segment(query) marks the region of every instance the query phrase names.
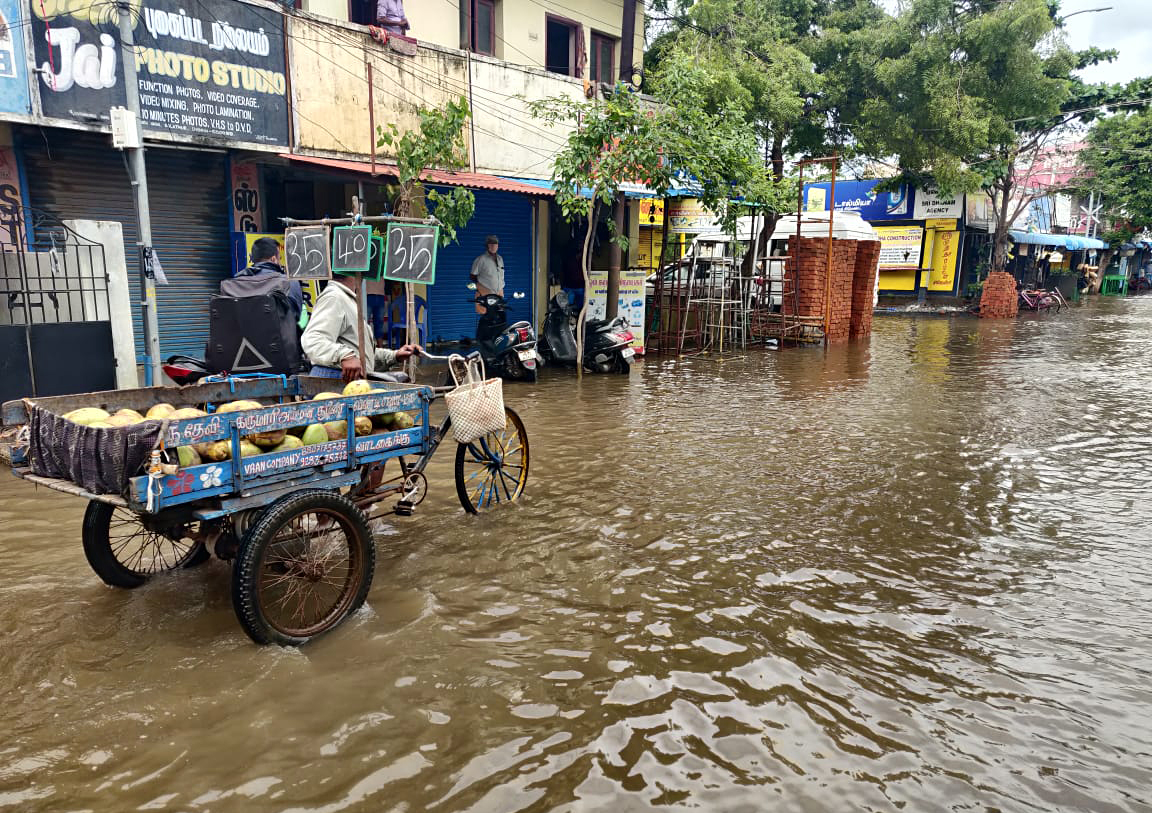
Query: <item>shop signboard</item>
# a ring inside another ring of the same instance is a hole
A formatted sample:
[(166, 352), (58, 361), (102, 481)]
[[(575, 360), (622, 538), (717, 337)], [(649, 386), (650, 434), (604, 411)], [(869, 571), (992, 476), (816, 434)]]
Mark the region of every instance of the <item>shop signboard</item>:
[[(230, 0), (197, 0), (193, 5), (176, 0), (131, 0), (141, 112), (141, 127), (145, 132), (166, 133), (191, 140), (212, 139), (256, 145), (286, 146), (288, 142), (288, 113), (282, 14), (277, 10)], [(108, 124), (110, 107), (126, 104), (117, 11), (114, 3), (77, 4), (69, 0), (28, 0), (39, 76), (41, 108), (46, 117)]]
[(664, 203), (663, 199), (657, 198), (646, 198), (640, 200), (640, 208), (639, 225), (643, 227), (661, 227), (664, 222)]
[[(913, 218), (911, 202), (912, 195), (909, 186), (903, 185), (891, 192), (877, 192), (876, 188), (882, 181), (878, 179), (861, 181), (838, 181), (835, 186), (835, 210), (840, 211), (850, 211), (858, 213), (865, 221), (872, 222), (886, 220), (907, 220)], [(804, 211), (827, 211), (829, 199), (832, 193), (831, 184), (827, 182), (805, 184), (804, 195)]]
[(882, 271), (892, 269), (918, 269), (921, 254), (924, 232), (920, 226), (885, 226), (874, 227), (881, 241), (881, 249), (878, 267)]
[(16, 0), (0, 0), (0, 112), (8, 113), (29, 114), (31, 110), (30, 97), (26, 67), (24, 30), (20, 3)]
[(991, 230), (994, 224), (992, 200), (986, 193), (974, 193), (966, 195), (966, 214), (965, 221), (968, 226), (985, 230)]
[[(634, 336), (633, 348), (640, 354), (644, 352), (645, 288), (644, 282), (648, 272), (643, 269), (629, 269), (620, 271), (618, 307), (618, 315), (625, 317)], [(608, 278), (606, 271), (592, 271), (591, 276), (591, 295), (588, 301), (589, 319), (606, 319), (607, 288)]]
[(4, 242), (4, 250), (17, 251), (22, 243), (21, 225), (23, 203), (19, 175), (14, 152), (11, 148), (3, 147), (0, 150), (0, 242)]
[(935, 219), (958, 219), (962, 217), (964, 212), (964, 194), (943, 195), (936, 186), (926, 186), (916, 190), (913, 211), (913, 217), (918, 220)]
[(686, 233), (695, 234), (716, 230), (717, 215), (706, 209), (700, 200), (693, 198), (681, 198), (673, 201), (669, 201), (667, 215), (668, 226), (670, 233)]
[(261, 230), (263, 218), (259, 178), (259, 168), (256, 164), (233, 161), (231, 165), (231, 175), (233, 214), (233, 227), (235, 231), (246, 232), (256, 232)]
[(940, 292), (951, 292), (955, 286), (957, 262), (959, 257), (959, 241), (960, 231), (936, 231), (934, 235), (934, 243), (930, 274), (927, 287), (929, 291)]

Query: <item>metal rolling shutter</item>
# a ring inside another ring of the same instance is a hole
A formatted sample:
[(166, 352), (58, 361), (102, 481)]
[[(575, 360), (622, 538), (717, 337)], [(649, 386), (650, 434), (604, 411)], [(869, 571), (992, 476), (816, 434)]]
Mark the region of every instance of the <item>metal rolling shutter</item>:
[[(526, 196), (514, 193), (479, 189), (474, 191), (476, 202), (475, 214), (467, 226), (458, 232), (458, 242), (439, 250), (435, 283), (429, 290), (429, 339), (451, 341), (474, 336), (477, 318), (470, 291), (466, 289), (473, 260), (485, 250), (485, 238), (492, 233), (500, 238), (500, 252), (505, 262), (505, 295), (509, 304), (508, 321), (532, 320), (533, 278), (532, 200)], [(524, 299), (513, 299), (512, 292), (524, 292)]]
[[(161, 356), (181, 353), (202, 357), (208, 335), (208, 299), (218, 292), (218, 282), (230, 273), (230, 260), (226, 158), (223, 154), (153, 148), (146, 152), (153, 242), (170, 284), (157, 287)], [(133, 319), (138, 364), (144, 361), (143, 331), (139, 309), (139, 286), (136, 253), (136, 224), (130, 183), (121, 153), (111, 148), (109, 136), (46, 129), (21, 139), (31, 206), (63, 219), (113, 220), (122, 223), (133, 304)]]

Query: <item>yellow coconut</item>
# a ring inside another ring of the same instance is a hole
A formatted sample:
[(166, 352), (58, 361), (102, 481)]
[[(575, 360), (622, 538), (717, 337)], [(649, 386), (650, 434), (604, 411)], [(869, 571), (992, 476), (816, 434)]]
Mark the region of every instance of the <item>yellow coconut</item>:
[(412, 428), (415, 424), (413, 417), (408, 413), (404, 412), (395, 413), (395, 418), (393, 424), (394, 429), (399, 430)]
[(359, 379), (348, 383), (343, 390), (343, 396), (367, 395), (373, 392), (373, 387), (367, 380)]
[(144, 416), (137, 411), (129, 408), (123, 408), (114, 413), (114, 416), (119, 415), (123, 415), (135, 418), (138, 422), (144, 420)]
[(222, 404), (216, 409), (217, 413), (228, 413), (240, 411), (244, 411), (262, 408), (263, 405), (258, 402), (250, 400), (239, 400)]
[(282, 452), (302, 448), (304, 444), (301, 439), (292, 435), (287, 435), (280, 444), (270, 451), (277, 452)]
[(356, 435), (361, 436), (372, 434), (373, 426), (371, 419), (365, 416), (360, 416), (355, 418), (354, 426)]
[(123, 414), (118, 413), (108, 418), (103, 422), (114, 427), (124, 427), (134, 425), (142, 422), (142, 419)]
[(150, 407), (145, 416), (146, 419), (153, 420), (154, 419), (159, 420), (165, 418), (177, 409), (173, 405), (166, 403), (160, 403)]
[(331, 392), (323, 392), (316, 395), (312, 400), (323, 400), (343, 397), (341, 393)]
[(169, 420), (182, 420), (205, 417), (207, 413), (195, 408), (187, 407), (175, 410), (167, 416)]
[(90, 425), (96, 422), (106, 422), (110, 416), (105, 410), (97, 408), (81, 408), (65, 414), (63, 417), (75, 423), (83, 425)]
[(331, 421), (323, 424), (328, 436), (328, 440), (335, 440), (347, 438), (347, 421)]
[(266, 431), (245, 436), (244, 440), (249, 441), (257, 446), (270, 449), (280, 444), (285, 439), (287, 432), (283, 429)]
[(216, 462), (227, 460), (231, 457), (231, 441), (221, 440), (212, 443), (200, 444), (196, 447), (202, 458), (209, 461)]

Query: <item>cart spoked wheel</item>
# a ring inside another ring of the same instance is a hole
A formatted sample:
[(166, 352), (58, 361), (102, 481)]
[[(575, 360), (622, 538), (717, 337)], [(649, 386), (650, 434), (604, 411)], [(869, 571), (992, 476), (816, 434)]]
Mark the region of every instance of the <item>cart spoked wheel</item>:
[(478, 513), (499, 504), (515, 501), (522, 493), (527, 480), (529, 465), (529, 445), (526, 431), (520, 417), (506, 406), (505, 410), (506, 422), (504, 428), (484, 436), (470, 443), (458, 445), (455, 464), (455, 475), (458, 498), (467, 513)]
[(363, 604), (370, 588), (375, 562), (375, 547), (364, 513), (346, 497), (331, 491), (311, 490), (292, 493), (269, 506), (246, 532), (234, 564), (232, 591), (234, 611), (245, 630), (256, 643), (296, 646), (333, 628)]
[(98, 501), (90, 501), (85, 512), (82, 528), (82, 540), (86, 557), (93, 570), (107, 585), (124, 588), (135, 588), (146, 582), (152, 575), (185, 567), (191, 567), (205, 562), (210, 556), (202, 541), (191, 536), (197, 523), (158, 525), (125, 508)]

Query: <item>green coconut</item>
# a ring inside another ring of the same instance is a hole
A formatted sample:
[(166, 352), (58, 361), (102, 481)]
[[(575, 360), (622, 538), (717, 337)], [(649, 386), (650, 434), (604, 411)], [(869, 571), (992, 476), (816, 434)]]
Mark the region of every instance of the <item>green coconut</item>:
[(192, 446), (183, 446), (176, 449), (180, 467), (185, 468), (202, 464), (201, 458), (197, 451)]
[(393, 427), (396, 415), (396, 413), (390, 413), (382, 413), (372, 416), (371, 419), (374, 425), (380, 428), (389, 429)]
[(265, 450), (247, 440), (241, 440), (240, 447), (241, 457), (246, 457), (259, 455), (264, 453)]
[(393, 428), (397, 430), (409, 429), (415, 426), (414, 418), (408, 413), (404, 412), (395, 413)]
[(280, 444), (270, 450), (273, 452), (283, 452), (302, 448), (304, 444), (300, 438), (292, 435), (287, 435)]
[(328, 442), (329, 438), (325, 425), (318, 423), (307, 426), (302, 435), (301, 439), (302, 445), (307, 446), (321, 444)]

